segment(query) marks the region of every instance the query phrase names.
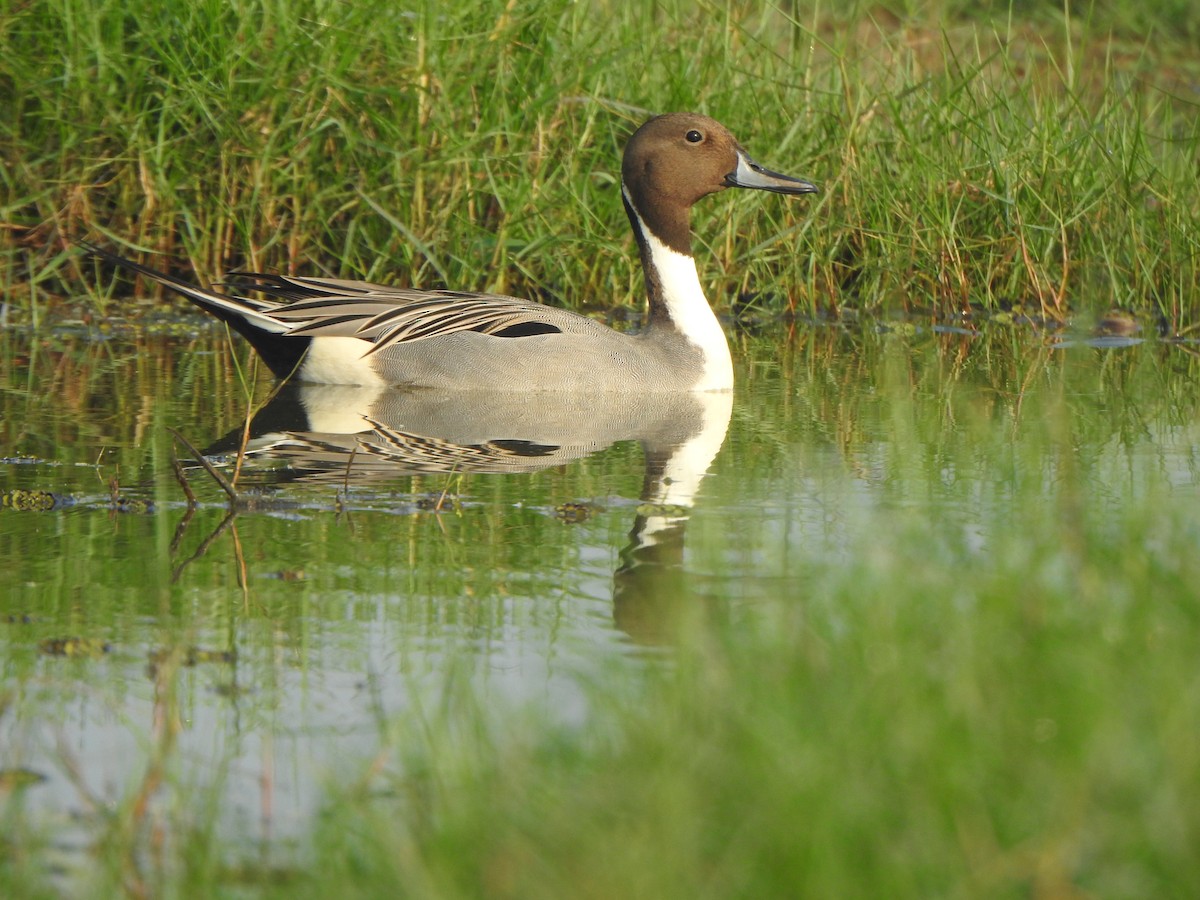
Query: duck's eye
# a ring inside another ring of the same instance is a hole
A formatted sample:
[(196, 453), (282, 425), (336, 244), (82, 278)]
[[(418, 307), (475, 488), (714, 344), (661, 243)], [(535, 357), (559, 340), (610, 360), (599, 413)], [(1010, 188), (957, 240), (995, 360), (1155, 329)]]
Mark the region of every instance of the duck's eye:
[(703, 134), (699, 131), (694, 129), (688, 131), (685, 136), (686, 140), (690, 143), (700, 143), (703, 139)]

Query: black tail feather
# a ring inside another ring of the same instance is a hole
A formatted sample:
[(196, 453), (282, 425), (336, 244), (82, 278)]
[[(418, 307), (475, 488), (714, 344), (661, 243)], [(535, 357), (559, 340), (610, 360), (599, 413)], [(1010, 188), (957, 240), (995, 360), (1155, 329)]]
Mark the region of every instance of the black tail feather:
[[(246, 338), (272, 372), (279, 378), (286, 378), (296, 372), (313, 338), (300, 335), (295, 336), (266, 330), (235, 310), (206, 299), (205, 295), (211, 292), (189, 282), (114, 253), (84, 240), (76, 240), (77, 244), (91, 254), (117, 267), (150, 279), (182, 295), (202, 310), (227, 324)], [(238, 297), (249, 310), (261, 310), (264, 306)]]

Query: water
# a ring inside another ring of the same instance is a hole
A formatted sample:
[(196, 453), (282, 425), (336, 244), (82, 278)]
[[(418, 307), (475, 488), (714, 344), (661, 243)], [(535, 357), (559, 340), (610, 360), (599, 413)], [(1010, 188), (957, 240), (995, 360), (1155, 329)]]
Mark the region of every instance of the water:
[[(964, 572), (988, 554), (993, 536), (1033, 515), (1111, 517), (1157, 493), (1186, 506), (1200, 487), (1197, 363), (1191, 346), (1157, 343), (1051, 345), (1034, 333), (1001, 331), (986, 337), (928, 332), (897, 334), (816, 329), (793, 336), (738, 337), (739, 386), (735, 396), (617, 401), (372, 395), (351, 388), (286, 391), (257, 414), (234, 500), (194, 461), (183, 466), (193, 502), (173, 472), (172, 458), (190, 456), (170, 428), (206, 452), (219, 473), (232, 478), (250, 393), (259, 407), (274, 386), (248, 374), (245, 357), (211, 329), (175, 336), (4, 333), (0, 338), (3, 423), (0, 526), (0, 743), (5, 771), (25, 770), (44, 779), (21, 792), (23, 807), (70, 854), (87, 842), (105, 813), (149, 794), (151, 815), (166, 799), (218, 795), (225, 834), (264, 847), (302, 840), (329, 784), (355, 778), (379, 751), (380, 735), (444, 700), (446, 684), (466, 682), (489, 716), (535, 707), (545, 720), (580, 727), (590, 715), (583, 683), (612, 669), (668, 665), (678, 623), (701, 607), (733, 619), (801, 597), (820, 605), (822, 574), (868, 552), (888, 552), (888, 534), (916, 528), (929, 536), (917, 565)], [(167, 787), (146, 786), (164, 746)]]

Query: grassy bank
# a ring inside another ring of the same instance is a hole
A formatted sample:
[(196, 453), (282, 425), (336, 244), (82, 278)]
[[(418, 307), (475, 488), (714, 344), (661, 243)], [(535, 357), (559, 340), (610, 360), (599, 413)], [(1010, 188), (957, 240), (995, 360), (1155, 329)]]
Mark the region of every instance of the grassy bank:
[(640, 283), (616, 188), (620, 147), (631, 129), (653, 111), (697, 109), (725, 121), (762, 163), (818, 181), (826, 191), (813, 202), (726, 196), (708, 201), (696, 213), (704, 279), (722, 309), (740, 292), (759, 292), (759, 303), (803, 313), (1023, 310), (1056, 318), (1122, 307), (1152, 317), (1170, 334), (1190, 328), (1200, 307), (1196, 179), (1200, 17), (1190, 4), (994, 5), (943, 3), (761, 10), (756, 4), (499, 3), (441, 4), (167, 2), (142, 10), (111, 0), (39, 0), (0, 11), (0, 94), (9, 108), (0, 123), (0, 273), (13, 312), (38, 313), (53, 296), (130, 296), (66, 247), (66, 236), (87, 234), (193, 266), (214, 280), (230, 268), (253, 267), (530, 294), (577, 307), (639, 303)]

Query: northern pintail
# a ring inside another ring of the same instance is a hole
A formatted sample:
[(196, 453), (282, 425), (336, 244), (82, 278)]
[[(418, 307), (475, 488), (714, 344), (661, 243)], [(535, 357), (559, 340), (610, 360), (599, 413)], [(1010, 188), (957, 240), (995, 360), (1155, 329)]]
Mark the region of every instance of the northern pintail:
[(357, 281), (250, 273), (231, 274), (229, 285), (261, 296), (252, 297), (214, 292), (87, 244), (88, 249), (113, 263), (164, 284), (245, 335), (276, 375), (314, 383), (528, 391), (635, 392), (729, 390), (733, 384), (732, 363), (725, 335), (703, 292), (691, 251), (690, 208), (703, 197), (734, 186), (786, 194), (814, 193), (819, 189), (805, 180), (769, 171), (752, 160), (725, 126), (706, 116), (676, 113), (651, 118), (636, 131), (624, 149), (621, 196), (639, 248), (650, 308), (645, 328), (634, 334), (620, 333), (583, 315), (507, 296), (444, 290), (417, 290)]

